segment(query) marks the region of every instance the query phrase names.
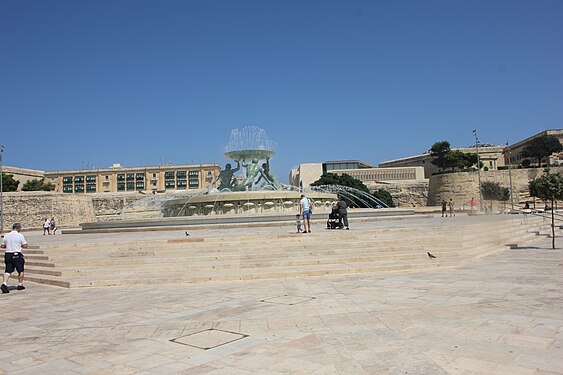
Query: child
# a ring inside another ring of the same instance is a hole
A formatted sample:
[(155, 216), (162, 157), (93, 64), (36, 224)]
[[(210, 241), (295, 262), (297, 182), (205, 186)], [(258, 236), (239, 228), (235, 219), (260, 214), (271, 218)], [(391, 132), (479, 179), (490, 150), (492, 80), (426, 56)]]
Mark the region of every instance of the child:
[(297, 229), (297, 233), (301, 233), (302, 231), (300, 216), (298, 213), (296, 216), (296, 223)]

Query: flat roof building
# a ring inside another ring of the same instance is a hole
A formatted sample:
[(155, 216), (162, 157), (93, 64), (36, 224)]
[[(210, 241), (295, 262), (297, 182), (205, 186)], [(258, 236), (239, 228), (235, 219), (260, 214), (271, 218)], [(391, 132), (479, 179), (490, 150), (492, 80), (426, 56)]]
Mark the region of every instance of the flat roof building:
[(145, 191), (186, 190), (207, 188), (221, 170), (218, 164), (202, 164), (168, 165), (137, 167), (123, 167), (119, 164), (115, 164), (111, 167), (103, 169), (90, 169), (55, 171), (45, 172), (45, 177), (53, 183), (56, 192), (73, 193), (114, 192), (131, 191)]

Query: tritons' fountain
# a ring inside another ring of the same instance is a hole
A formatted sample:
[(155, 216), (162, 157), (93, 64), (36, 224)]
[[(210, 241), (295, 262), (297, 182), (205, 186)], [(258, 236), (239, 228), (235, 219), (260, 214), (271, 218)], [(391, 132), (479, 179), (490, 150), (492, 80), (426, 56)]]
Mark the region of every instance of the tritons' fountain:
[(122, 231), (142, 227), (164, 227), (172, 228), (196, 225), (249, 223), (254, 222), (288, 222), (294, 220), (299, 210), (299, 202), (303, 193), (312, 201), (314, 217), (325, 218), (340, 195), (361, 206), (371, 208), (357, 209), (351, 212), (355, 217), (365, 217), (413, 214), (412, 210), (397, 209), (383, 210), (372, 210), (386, 206), (371, 195), (352, 188), (335, 185), (315, 187), (305, 192), (280, 182), (270, 168), (270, 160), (275, 154), (275, 144), (268, 139), (264, 130), (256, 127), (246, 127), (232, 130), (230, 140), (225, 149), (225, 157), (236, 163), (235, 169), (230, 162), (209, 185), (207, 189), (196, 191), (168, 191), (163, 194), (149, 195), (123, 208), (120, 213), (104, 221), (80, 224), (83, 230)]
[[(217, 190), (211, 187), (206, 193), (167, 200), (162, 205), (162, 215), (166, 217), (220, 215), (257, 215), (299, 212), (299, 201), (302, 193), (297, 188), (281, 183), (270, 168), (270, 159), (275, 155), (275, 144), (267, 138), (265, 130), (251, 126), (232, 130), (230, 140), (225, 149), (224, 156), (237, 164), (234, 169), (231, 163), (227, 164), (217, 177), (212, 184), (219, 182)], [(328, 211), (337, 198), (334, 193), (316, 192), (310, 191), (306, 195), (313, 202), (314, 210), (323, 212)], [(243, 173), (238, 176), (234, 174), (244, 169)]]

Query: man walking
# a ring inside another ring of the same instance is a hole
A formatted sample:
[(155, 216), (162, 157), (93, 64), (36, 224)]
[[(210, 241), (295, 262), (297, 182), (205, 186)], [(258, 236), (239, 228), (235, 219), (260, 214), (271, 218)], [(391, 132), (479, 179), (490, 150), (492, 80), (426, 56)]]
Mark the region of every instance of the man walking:
[(311, 233), (311, 226), (310, 222), (311, 214), (311, 205), (309, 199), (303, 194), (301, 195), (300, 206), (300, 215), (302, 215), (304, 228), (303, 233)]
[(347, 213), (347, 204), (343, 197), (341, 196), (339, 201), (337, 204), (339, 220), (339, 228), (341, 229), (345, 227), (346, 227), (346, 230), (349, 230), (349, 227)]
[(9, 293), (8, 285), (8, 281), (11, 275), (14, 271), (14, 268), (18, 273), (18, 282), (17, 290), (24, 290), (25, 288), (23, 284), (24, 276), (24, 257), (22, 253), (22, 248), (28, 248), (28, 245), (24, 237), (20, 232), (22, 227), (20, 223), (14, 223), (11, 232), (4, 236), (1, 248), (5, 249), (5, 272), (3, 276), (3, 282), (0, 288), (1, 288), (2, 293)]

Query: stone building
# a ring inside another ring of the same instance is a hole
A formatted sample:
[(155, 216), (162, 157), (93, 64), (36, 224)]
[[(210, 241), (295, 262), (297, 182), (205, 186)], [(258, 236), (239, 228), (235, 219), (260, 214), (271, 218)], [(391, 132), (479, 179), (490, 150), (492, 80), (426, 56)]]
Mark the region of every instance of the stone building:
[(46, 176), (44, 171), (22, 168), (7, 166), (3, 166), (2, 171), (4, 174), (8, 174), (13, 175), (14, 180), (19, 181), (17, 191), (21, 191), (22, 187), (27, 181), (34, 180), (41, 180)]
[(123, 167), (119, 164), (115, 164), (111, 167), (104, 169), (91, 169), (56, 171), (44, 172), (45, 177), (54, 184), (55, 192), (70, 193), (80, 193), (142, 191), (193, 190), (206, 188), (220, 172), (220, 166), (215, 164), (167, 165), (140, 167)]
[[(525, 139), (507, 147), (506, 148), (504, 154), (505, 162), (506, 164), (515, 165), (521, 164), (524, 159), (527, 159), (524, 155), (524, 150), (533, 139), (543, 136), (548, 135), (556, 137), (563, 145), (563, 129), (552, 129), (543, 131)], [(559, 165), (563, 163), (563, 153), (559, 153), (551, 156), (549, 162), (550, 166), (555, 164)], [(535, 160), (530, 160), (533, 165)]]
[[(438, 167), (431, 163), (433, 159), (429, 152), (425, 152), (425, 153), (417, 155), (383, 162), (378, 164), (380, 168), (403, 167), (414, 167), (418, 166), (424, 168), (424, 177), (428, 178), (439, 171)], [(505, 166), (504, 146), (484, 145), (479, 147), (479, 156), (483, 166), (490, 170), (496, 170), (500, 167)], [(453, 148), (451, 149), (467, 153), (475, 153), (477, 152), (475, 147), (466, 147), (464, 148)]]
[(411, 167), (385, 168), (378, 168), (359, 160), (343, 160), (339, 161), (329, 161), (322, 163), (311, 163), (301, 164), (296, 168), (292, 169), (289, 179), (291, 185), (302, 188), (307, 188), (314, 182), (320, 178), (323, 173), (333, 173), (338, 175), (347, 174), (361, 181), (368, 186), (379, 183), (402, 181), (425, 181), (424, 170), (421, 166)]

